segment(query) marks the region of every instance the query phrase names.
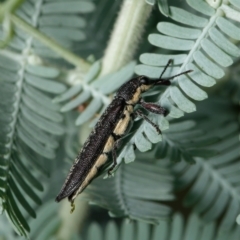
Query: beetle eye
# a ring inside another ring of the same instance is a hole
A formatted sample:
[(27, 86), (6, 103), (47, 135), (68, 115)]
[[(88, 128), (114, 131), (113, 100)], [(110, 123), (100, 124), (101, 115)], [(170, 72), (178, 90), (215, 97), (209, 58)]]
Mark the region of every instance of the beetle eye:
[(148, 78), (144, 76), (144, 77), (141, 78), (140, 81), (141, 84), (147, 84), (149, 79)]

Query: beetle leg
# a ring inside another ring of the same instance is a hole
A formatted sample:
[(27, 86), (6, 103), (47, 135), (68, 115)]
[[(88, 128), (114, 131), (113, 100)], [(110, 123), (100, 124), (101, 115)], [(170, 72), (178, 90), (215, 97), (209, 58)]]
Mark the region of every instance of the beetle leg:
[(121, 138), (119, 139), (117, 139), (114, 144), (113, 147), (112, 151), (113, 165), (109, 168), (108, 172), (108, 176), (110, 176), (113, 174), (111, 173), (117, 165), (117, 154), (116, 150), (120, 147), (121, 143), (119, 142), (123, 139)]
[(161, 134), (161, 131), (158, 126), (154, 123), (145, 115), (144, 114), (141, 110), (137, 109), (134, 113), (138, 116), (144, 119), (145, 120), (154, 127), (159, 134)]
[(159, 106), (158, 104), (145, 102), (141, 99), (138, 104), (139, 104), (145, 109), (151, 112), (156, 114), (160, 114), (164, 116), (168, 115), (169, 111), (168, 113), (168, 110), (163, 107)]

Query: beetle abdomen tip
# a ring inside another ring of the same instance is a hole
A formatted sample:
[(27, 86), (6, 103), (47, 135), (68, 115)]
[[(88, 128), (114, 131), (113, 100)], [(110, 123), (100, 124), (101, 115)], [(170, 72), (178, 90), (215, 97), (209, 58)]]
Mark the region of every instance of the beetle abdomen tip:
[(62, 198), (58, 195), (55, 199), (56, 202), (60, 202), (63, 198)]

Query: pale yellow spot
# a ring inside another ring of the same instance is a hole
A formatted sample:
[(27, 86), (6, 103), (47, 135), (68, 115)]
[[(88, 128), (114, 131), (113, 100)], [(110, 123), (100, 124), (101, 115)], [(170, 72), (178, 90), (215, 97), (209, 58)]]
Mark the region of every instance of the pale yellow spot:
[(152, 87), (152, 85), (141, 85), (141, 91), (144, 92), (148, 90), (148, 89)]
[(107, 160), (107, 155), (105, 154), (101, 154), (98, 158), (96, 162), (93, 167), (96, 166), (94, 167), (100, 168), (104, 163), (105, 165), (105, 163)]
[(126, 109), (129, 113), (130, 115), (133, 111), (133, 106), (132, 105), (128, 105), (127, 104)]
[(114, 140), (113, 136), (110, 136), (107, 141), (103, 150), (104, 153), (108, 153), (109, 152), (112, 150), (114, 144)]
[(90, 170), (86, 177), (79, 188), (78, 189), (75, 193), (71, 199), (72, 201), (73, 202), (76, 197), (85, 189), (93, 179), (97, 173), (99, 168), (107, 161), (107, 155), (105, 154), (101, 154), (98, 158), (93, 166)]
[(120, 119), (114, 130), (114, 134), (121, 136), (122, 135), (126, 132), (128, 126), (130, 121), (131, 121), (131, 117), (130, 114), (131, 114), (133, 110), (132, 106), (126, 106), (125, 110), (124, 111), (124, 118)]
[(139, 100), (141, 96), (141, 87), (138, 87), (131, 100), (127, 101), (127, 104), (136, 104)]

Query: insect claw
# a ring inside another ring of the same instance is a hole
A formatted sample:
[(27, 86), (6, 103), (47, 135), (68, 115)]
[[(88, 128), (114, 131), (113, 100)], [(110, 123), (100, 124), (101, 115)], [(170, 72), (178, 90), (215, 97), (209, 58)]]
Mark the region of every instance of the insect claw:
[(75, 209), (75, 205), (74, 202), (71, 202), (71, 208), (70, 213), (72, 214), (73, 213)]
[(108, 177), (112, 177), (113, 176), (112, 169), (109, 169), (108, 172)]
[(156, 124), (155, 126), (153, 125), (160, 136), (162, 133), (158, 126)]
[(169, 110), (165, 109), (163, 109), (163, 116), (165, 117), (170, 113)]

